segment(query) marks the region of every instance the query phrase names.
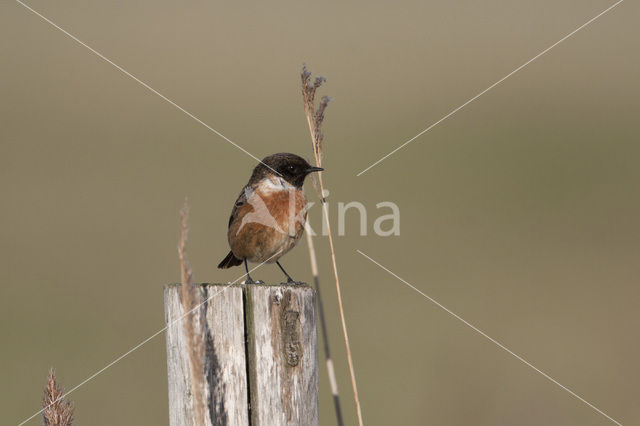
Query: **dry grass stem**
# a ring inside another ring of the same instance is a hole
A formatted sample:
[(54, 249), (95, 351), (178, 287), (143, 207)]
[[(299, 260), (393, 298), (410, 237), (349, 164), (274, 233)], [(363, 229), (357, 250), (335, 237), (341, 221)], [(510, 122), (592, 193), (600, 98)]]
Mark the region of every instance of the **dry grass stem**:
[[(331, 99), (325, 96), (321, 99), (317, 110), (315, 106), (315, 98), (317, 89), (326, 81), (324, 77), (316, 77), (312, 84), (311, 79), (311, 72), (307, 70), (306, 66), (303, 66), (301, 74), (304, 109), (312, 141), (312, 144), (316, 166), (321, 167), (323, 154), (323, 143), (324, 137), (322, 131), (322, 126), (326, 108)], [(337, 298), (350, 375), (359, 426), (363, 425), (362, 415), (350, 346), (345, 319), (335, 253), (334, 245), (329, 221), (328, 208), (324, 195), (325, 193), (322, 177), (322, 172), (319, 172), (317, 177), (319, 190), (319, 197), (321, 201), (328, 237)]]
[(188, 237), (188, 230), (189, 207), (186, 198), (184, 205), (180, 212), (181, 224), (181, 233), (178, 245), (178, 251), (181, 273), (181, 300), (184, 312), (189, 313), (183, 320), (184, 335), (187, 341), (190, 362), (191, 392), (193, 403), (195, 425), (204, 425), (205, 413), (205, 389), (203, 381), (204, 369), (204, 342), (202, 336), (199, 310), (194, 310), (197, 304), (196, 295), (197, 290), (192, 281), (192, 270), (186, 255), (186, 245)]
[(42, 403), (43, 407), (43, 422), (44, 426), (72, 426), (74, 410), (72, 403), (66, 398), (63, 390), (56, 380), (55, 370), (52, 367), (49, 372)]
[(310, 265), (316, 291), (319, 317), (324, 346), (325, 359), (334, 405), (337, 423), (338, 426), (343, 426), (343, 422), (341, 406), (338, 387), (332, 360), (324, 311), (322, 295), (319, 280), (319, 276), (317, 264), (317, 259), (310, 228), (308, 220), (305, 225), (305, 232), (310, 261)]

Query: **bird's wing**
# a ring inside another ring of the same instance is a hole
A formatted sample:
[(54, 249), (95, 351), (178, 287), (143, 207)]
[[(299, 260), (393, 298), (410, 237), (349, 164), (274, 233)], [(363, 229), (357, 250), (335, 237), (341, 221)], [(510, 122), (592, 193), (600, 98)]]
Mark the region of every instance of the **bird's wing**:
[(247, 184), (241, 191), (235, 203), (230, 216), (228, 226), (230, 228), (235, 219), (238, 217), (240, 207), (246, 204), (248, 196), (250, 196), (253, 191), (253, 188)]

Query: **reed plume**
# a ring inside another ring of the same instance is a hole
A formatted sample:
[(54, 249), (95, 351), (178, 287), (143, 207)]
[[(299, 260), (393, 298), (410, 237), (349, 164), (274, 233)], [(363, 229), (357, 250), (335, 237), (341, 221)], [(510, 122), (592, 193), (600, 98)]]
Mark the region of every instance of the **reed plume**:
[(204, 340), (202, 336), (201, 317), (199, 309), (195, 309), (197, 305), (196, 294), (197, 290), (192, 281), (192, 270), (186, 254), (186, 246), (189, 229), (188, 225), (189, 207), (186, 199), (180, 212), (181, 224), (181, 233), (178, 245), (178, 255), (180, 263), (181, 277), (181, 301), (186, 317), (182, 320), (185, 339), (186, 339), (189, 353), (191, 386), (191, 394), (193, 403), (194, 417), (197, 426), (204, 425), (205, 413), (205, 389), (203, 381), (204, 367), (203, 363), (204, 355)]
[[(317, 108), (315, 106), (315, 98), (317, 89), (327, 80), (323, 77), (317, 77), (311, 83), (311, 72), (303, 65), (301, 75), (304, 110), (312, 141), (312, 145), (316, 166), (321, 167), (322, 163), (324, 136), (322, 130), (322, 125), (324, 121), (326, 108), (331, 100), (327, 95), (322, 97)], [(341, 323), (345, 345), (356, 411), (359, 425), (363, 425), (362, 415), (350, 346), (344, 313), (334, 245), (329, 221), (328, 208), (326, 201), (322, 177), (322, 171), (317, 174), (317, 182), (315, 186), (322, 204), (324, 218), (328, 236), (333, 271)], [(312, 257), (312, 263), (316, 260)], [(332, 372), (332, 366), (328, 366)], [(315, 253), (312, 249), (310, 253)]]
[(73, 420), (74, 408), (71, 402), (66, 398), (62, 387), (58, 384), (56, 378), (55, 371), (52, 367), (49, 372), (42, 402), (43, 410), (43, 422), (44, 426), (71, 426)]

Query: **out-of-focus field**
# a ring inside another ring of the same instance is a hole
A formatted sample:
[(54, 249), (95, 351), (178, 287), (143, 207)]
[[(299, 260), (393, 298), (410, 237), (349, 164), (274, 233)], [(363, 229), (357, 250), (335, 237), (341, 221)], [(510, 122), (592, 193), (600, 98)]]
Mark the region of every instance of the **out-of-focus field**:
[[(349, 211), (346, 236), (335, 239), (345, 307), (366, 425), (606, 425), (612, 423), (358, 254), (360, 249), (623, 424), (639, 424), (640, 234), (639, 102), (640, 90), (639, 6), (628, 0), (362, 176), (357, 173), (612, 4), (606, 1), (478, 2), (263, 2), (119, 2), (30, 0), (28, 4), (258, 157), (285, 150), (312, 157), (299, 89), (302, 62), (329, 79), (322, 93), (333, 96), (325, 123), (325, 180), (334, 221), (338, 202), (360, 201), (368, 208), (368, 236), (360, 236), (356, 211)], [(15, 2), (0, 3), (0, 340), (0, 424), (15, 425), (38, 410), (47, 370), (55, 365), (60, 382), (69, 389), (163, 326), (162, 285), (179, 279), (177, 255), (178, 212), (186, 195), (192, 207), (189, 253), (196, 281), (222, 282), (237, 279), (242, 269), (216, 270), (217, 262), (227, 253), (226, 224), (232, 204), (256, 162)], [(165, 348), (162, 334), (73, 393), (78, 425), (168, 425)], [(326, 240), (316, 239), (330, 332), (347, 425), (355, 422)], [(373, 221), (387, 211), (374, 206), (381, 201), (394, 201), (401, 209), (401, 236), (380, 238), (373, 233)], [(305, 243), (282, 260), (295, 279), (311, 280)], [(321, 425), (334, 424), (329, 387), (323, 363), (320, 376)], [(282, 279), (276, 267), (267, 266), (254, 276), (269, 281)], [(313, 228), (321, 228), (318, 205), (310, 211)]]

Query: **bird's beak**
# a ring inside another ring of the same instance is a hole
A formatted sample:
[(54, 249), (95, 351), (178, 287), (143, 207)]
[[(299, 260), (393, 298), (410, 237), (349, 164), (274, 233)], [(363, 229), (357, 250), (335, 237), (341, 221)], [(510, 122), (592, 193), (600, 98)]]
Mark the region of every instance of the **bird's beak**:
[(323, 171), (324, 169), (320, 167), (317, 167), (313, 166), (306, 169), (306, 173), (308, 174), (314, 172)]

